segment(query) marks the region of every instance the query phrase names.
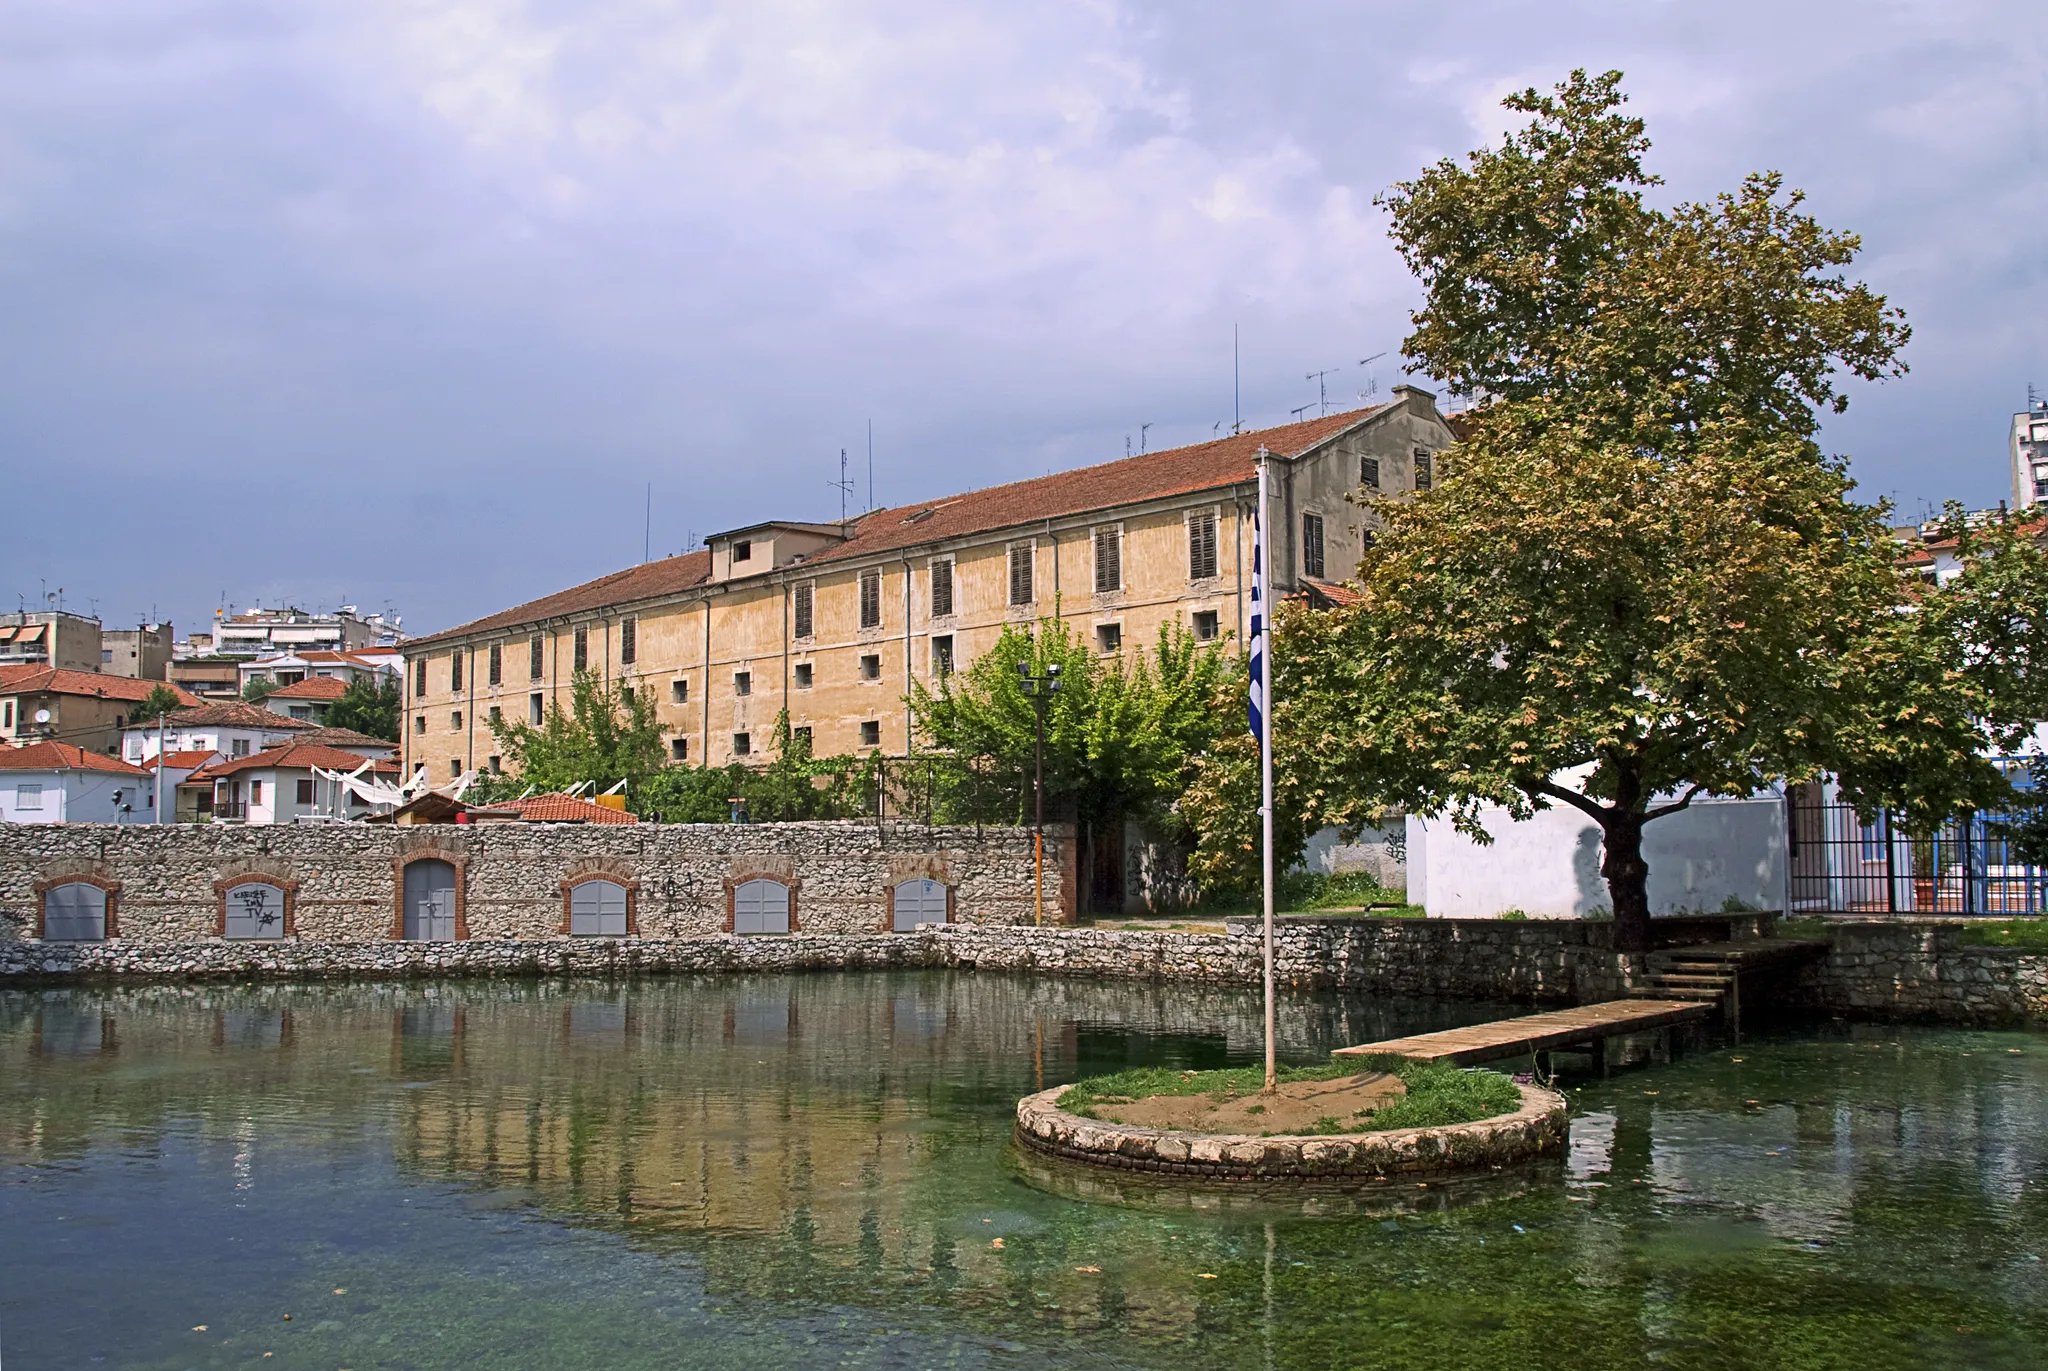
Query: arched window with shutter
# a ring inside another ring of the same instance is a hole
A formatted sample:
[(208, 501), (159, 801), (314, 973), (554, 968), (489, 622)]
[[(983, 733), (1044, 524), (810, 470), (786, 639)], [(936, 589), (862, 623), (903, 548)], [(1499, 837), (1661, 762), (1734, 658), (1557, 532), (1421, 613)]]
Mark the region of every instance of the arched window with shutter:
[(630, 933), (631, 893), (626, 885), (612, 879), (592, 878), (577, 882), (569, 890), (569, 932), (572, 936), (623, 937)]
[(920, 924), (949, 922), (950, 890), (944, 882), (924, 878), (911, 878), (893, 886), (891, 902), (891, 928), (897, 932), (913, 932)]
[(99, 941), (107, 938), (108, 892), (97, 885), (81, 881), (73, 881), (54, 885), (43, 891), (42, 938), (52, 941)]
[(792, 931), (792, 904), (790, 887), (781, 881), (769, 878), (754, 878), (737, 883), (733, 888), (733, 932), (742, 935), (770, 935), (787, 934)]

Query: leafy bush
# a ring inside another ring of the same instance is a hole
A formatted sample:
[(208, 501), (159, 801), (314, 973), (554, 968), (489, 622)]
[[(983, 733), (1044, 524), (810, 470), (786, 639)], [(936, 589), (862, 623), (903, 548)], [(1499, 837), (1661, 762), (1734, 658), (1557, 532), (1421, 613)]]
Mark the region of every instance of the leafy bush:
[[(1381, 1070), (1400, 1077), (1408, 1093), (1372, 1112), (1363, 1122), (1318, 1119), (1304, 1134), (1330, 1134), (1441, 1126), (1495, 1117), (1519, 1107), (1521, 1097), (1513, 1081), (1498, 1072), (1419, 1062), (1391, 1055), (1347, 1059), (1310, 1067), (1281, 1067), (1278, 1073), (1279, 1082), (1327, 1080)], [(1108, 1100), (1169, 1096), (1209, 1095), (1220, 1101), (1255, 1093), (1263, 1087), (1264, 1074), (1261, 1066), (1204, 1071), (1183, 1071), (1165, 1066), (1131, 1069), (1074, 1083), (1058, 1099), (1059, 1108), (1081, 1117), (1096, 1118), (1095, 1106)]]

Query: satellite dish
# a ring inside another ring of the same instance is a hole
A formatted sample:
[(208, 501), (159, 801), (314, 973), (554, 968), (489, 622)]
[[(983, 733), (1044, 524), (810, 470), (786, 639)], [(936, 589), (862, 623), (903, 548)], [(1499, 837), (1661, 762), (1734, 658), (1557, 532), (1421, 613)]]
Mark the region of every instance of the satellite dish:
[(46, 724), (50, 722), (51, 715), (49, 709), (38, 709), (35, 714), (35, 722), (39, 724)]

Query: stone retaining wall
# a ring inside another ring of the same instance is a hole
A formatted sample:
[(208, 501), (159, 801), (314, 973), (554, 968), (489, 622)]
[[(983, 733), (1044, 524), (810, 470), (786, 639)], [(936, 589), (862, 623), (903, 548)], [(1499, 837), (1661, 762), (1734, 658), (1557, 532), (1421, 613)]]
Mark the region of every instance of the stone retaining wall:
[[(729, 892), (734, 882), (765, 874), (791, 884), (796, 925), (803, 932), (855, 935), (888, 931), (893, 885), (915, 876), (942, 880), (951, 890), (954, 919), (967, 923), (1029, 922), (1034, 916), (1033, 849), (1029, 831), (847, 822), (764, 825), (556, 825), (507, 823), (466, 826), (0, 825), (0, 945), (35, 937), (40, 885), (79, 878), (101, 885), (114, 895), (118, 945), (181, 949), (218, 937), (224, 884), (247, 876), (267, 879), (292, 891), (291, 923), (297, 940), (325, 944), (369, 944), (393, 938), (403, 864), (425, 856), (445, 859), (459, 868), (458, 918), (471, 942), (516, 942), (563, 937), (565, 883), (585, 875), (613, 878), (633, 889), (635, 929), (645, 939), (678, 939), (720, 934), (730, 928)], [(1069, 838), (1063, 829), (1047, 833), (1046, 896), (1049, 917), (1072, 918)]]
[(1971, 1023), (2048, 1022), (2048, 954), (2013, 948), (1977, 946), (1966, 943), (1967, 925), (1959, 922), (1841, 921), (1828, 925), (1829, 955), (1804, 969), (1790, 992), (1801, 1006), (1860, 1019), (1913, 1020)]

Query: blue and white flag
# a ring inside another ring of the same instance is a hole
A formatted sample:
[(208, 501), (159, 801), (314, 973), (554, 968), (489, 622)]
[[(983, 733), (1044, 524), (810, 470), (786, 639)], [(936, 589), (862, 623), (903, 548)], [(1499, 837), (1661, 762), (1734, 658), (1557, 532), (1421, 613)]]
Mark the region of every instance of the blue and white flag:
[(1262, 593), (1263, 579), (1263, 530), (1260, 515), (1255, 511), (1250, 623), (1249, 664), (1249, 721), (1251, 734), (1263, 744), (1266, 707), (1266, 641)]

